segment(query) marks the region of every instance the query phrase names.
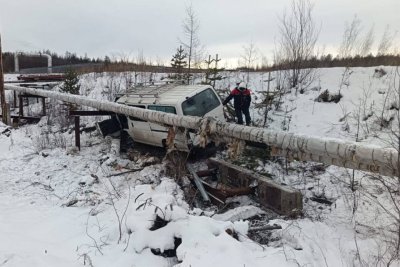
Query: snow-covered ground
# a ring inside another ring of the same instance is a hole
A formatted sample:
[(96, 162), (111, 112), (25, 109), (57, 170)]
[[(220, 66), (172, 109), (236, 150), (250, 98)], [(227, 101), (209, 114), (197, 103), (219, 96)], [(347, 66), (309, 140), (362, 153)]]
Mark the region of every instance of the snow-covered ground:
[[(39, 125), (29, 125), (6, 132), (4, 124), (0, 126), (0, 266), (114, 266), (353, 266), (384, 265), (393, 246), (392, 224), (396, 216), (395, 207), (384, 187), (360, 172), (355, 172), (358, 190), (352, 191), (349, 185), (352, 171), (336, 167), (322, 167), (317, 164), (291, 163), (288, 172), (277, 162), (257, 160), (257, 171), (270, 173), (272, 178), (301, 190), (304, 196), (304, 215), (294, 219), (279, 217), (268, 222), (280, 224), (283, 230), (273, 230), (267, 244), (258, 244), (247, 237), (249, 223), (236, 214), (262, 213), (254, 203), (243, 201), (246, 206), (223, 214), (214, 214), (215, 210), (192, 209), (176, 182), (164, 174), (162, 165), (156, 164), (133, 173), (114, 175), (130, 169), (140, 169), (145, 158), (141, 155), (130, 161), (114, 155), (110, 149), (110, 143), (95, 133), (82, 133), (82, 151), (77, 152), (72, 149), (73, 134), (61, 131), (55, 126), (49, 126), (44, 118)], [(338, 92), (344, 68), (320, 69), (320, 78), (303, 94), (284, 94), (281, 111), (273, 112), (267, 127), (280, 130), (284, 119), (291, 116), (289, 131), (307, 135), (326, 136), (354, 140), (357, 132), (357, 120), (353, 118), (354, 111), (360, 110), (359, 100), (367, 94), (366, 103), (361, 106), (369, 114), (371, 105), (374, 115), (364, 121), (359, 134), (359, 141), (383, 144), (388, 133), (377, 130), (374, 121), (379, 117), (381, 104), (392, 80), (395, 68), (384, 67), (388, 74), (380, 78), (374, 78), (374, 68), (354, 68), (346, 86), (341, 91), (343, 98), (339, 103), (320, 103), (314, 101), (323, 90)], [(81, 93), (96, 98), (111, 99), (110, 93), (123, 91), (133, 75), (126, 74), (86, 74), (81, 79)], [(251, 77), (250, 87), (258, 98), (256, 102), (261, 101), (261, 91), (266, 90), (266, 74), (254, 73)], [(231, 87), (241, 74), (227, 73), (227, 78), (218, 83), (218, 87)], [(262, 110), (253, 109), (252, 114), (256, 122), (263, 117)], [(331, 201), (332, 205), (315, 202), (315, 198)], [(83, 122), (89, 125), (93, 124), (93, 117)], [(390, 116), (391, 110), (384, 110), (386, 116)]]

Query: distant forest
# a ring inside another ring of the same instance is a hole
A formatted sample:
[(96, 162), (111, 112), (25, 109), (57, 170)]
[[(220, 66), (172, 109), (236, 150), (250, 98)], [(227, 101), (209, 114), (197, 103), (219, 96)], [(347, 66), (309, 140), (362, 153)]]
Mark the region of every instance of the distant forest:
[[(107, 55), (103, 59), (99, 58), (89, 58), (86, 56), (79, 56), (75, 53), (66, 52), (63, 56), (56, 53), (46, 50), (45, 50), (40, 53), (50, 54), (52, 57), (52, 63), (54, 67), (59, 66), (77, 65), (88, 64), (96, 64), (102, 67), (88, 68), (83, 72), (98, 71), (143, 71), (166, 72), (170, 72), (174, 70), (169, 66), (156, 66), (144, 61), (138, 64), (120, 61), (112, 61)], [(349, 58), (342, 58), (334, 57), (330, 54), (326, 55), (323, 55), (318, 58), (314, 58), (306, 62), (302, 63), (304, 67), (315, 68), (348, 67), (367, 67), (383, 65), (392, 66), (400, 66), (400, 55), (381, 55), (375, 56), (371, 54), (365, 57), (357, 56)], [(20, 55), (19, 60), (20, 69), (35, 68), (43, 68), (47, 67), (47, 57)], [(14, 72), (14, 54), (6, 51), (3, 55), (3, 67), (5, 72), (8, 73)], [(249, 71), (268, 71), (287, 68), (284, 63), (279, 65), (265, 66), (262, 67), (256, 66)], [(197, 68), (194, 72), (200, 71)], [(245, 68), (237, 68), (242, 70)]]
[[(104, 63), (108, 58), (103, 59), (97, 58), (97, 59), (79, 56), (75, 53), (66, 52), (65, 55), (61, 55), (46, 50), (39, 53), (49, 54), (52, 56), (52, 66), (59, 66), (79, 64), (98, 63)], [(20, 69), (33, 68), (40, 68), (47, 67), (47, 58), (45, 57), (33, 56), (22, 55), (18, 56)], [(8, 73), (10, 72), (14, 72), (14, 53), (6, 52), (3, 55), (3, 64), (4, 72)], [(38, 53), (40, 52), (35, 52), (35, 54)]]
[[(319, 58), (314, 58), (302, 64), (306, 67), (313, 68), (320, 68), (343, 67), (364, 67), (381, 66), (379, 65), (388, 66), (400, 66), (400, 55), (379, 55), (375, 56), (373, 55), (369, 55), (364, 57), (358, 56), (347, 58), (342, 58), (334, 57), (330, 54), (326, 55), (323, 55)], [(272, 70), (281, 69), (285, 69), (285, 64), (279, 66), (275, 65), (272, 66)]]

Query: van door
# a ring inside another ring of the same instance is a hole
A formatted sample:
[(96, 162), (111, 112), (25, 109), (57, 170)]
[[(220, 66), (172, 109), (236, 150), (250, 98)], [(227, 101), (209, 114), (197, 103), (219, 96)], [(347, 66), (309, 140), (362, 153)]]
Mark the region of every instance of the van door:
[[(161, 145), (163, 145), (163, 140), (167, 139), (168, 133), (168, 127), (155, 123), (149, 123), (152, 134), (155, 140)], [(170, 113), (172, 114), (176, 114), (176, 109), (174, 106), (164, 105), (148, 105), (148, 109), (151, 110), (162, 112)]]
[(189, 98), (182, 102), (182, 109), (183, 115), (202, 117), (206, 116), (215, 118), (220, 120), (224, 120), (223, 112), (223, 108), (220, 100), (216, 93), (210, 87), (204, 90)]
[[(128, 131), (131, 136), (133, 140), (141, 143), (152, 144), (150, 139), (149, 138), (151, 135), (151, 130), (149, 124), (149, 122), (130, 116), (128, 118)], [(130, 106), (138, 108), (143, 108), (143, 109), (147, 108), (143, 105), (130, 105)]]

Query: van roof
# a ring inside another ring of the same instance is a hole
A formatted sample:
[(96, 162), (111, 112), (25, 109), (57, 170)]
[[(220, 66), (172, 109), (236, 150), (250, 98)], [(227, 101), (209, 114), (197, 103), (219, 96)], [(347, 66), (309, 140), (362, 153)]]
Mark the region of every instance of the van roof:
[(148, 104), (159, 104), (174, 105), (179, 102), (184, 101), (187, 97), (191, 97), (204, 90), (208, 88), (213, 88), (209, 85), (188, 85), (166, 84), (167, 85), (157, 86), (158, 85), (151, 86), (137, 87), (131, 90), (117, 100), (117, 104), (118, 103), (129, 105)]

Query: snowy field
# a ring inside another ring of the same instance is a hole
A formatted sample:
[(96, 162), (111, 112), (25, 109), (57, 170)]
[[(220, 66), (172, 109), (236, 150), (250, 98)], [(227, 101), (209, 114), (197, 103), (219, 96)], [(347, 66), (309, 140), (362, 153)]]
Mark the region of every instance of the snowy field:
[[(386, 266), (395, 248), (399, 214), (396, 210), (399, 195), (387, 189), (380, 181), (360, 172), (353, 173), (356, 190), (351, 190), (352, 171), (336, 167), (327, 167), (312, 163), (290, 163), (287, 171), (280, 163), (255, 158), (256, 170), (268, 174), (275, 180), (292, 186), (300, 190), (304, 197), (304, 210), (301, 216), (294, 218), (277, 217), (268, 223), (281, 225), (282, 229), (266, 233), (269, 242), (257, 243), (248, 237), (249, 224), (248, 217), (262, 212), (255, 203), (243, 197), (232, 200), (241, 203), (239, 208), (218, 215), (215, 209), (200, 210), (192, 207), (175, 181), (165, 175), (161, 163), (143, 167), (150, 156), (138, 155), (131, 161), (112, 154), (109, 140), (104, 139), (94, 132), (82, 134), (82, 149), (79, 153), (73, 149), (73, 133), (61, 131), (56, 125), (49, 125), (44, 117), (40, 123), (9, 130), (0, 123), (0, 266), (237, 266)], [(353, 68), (341, 90), (343, 97), (339, 103), (321, 103), (314, 100), (326, 89), (335, 94), (339, 90), (345, 68), (319, 69), (319, 77), (303, 94), (292, 92), (283, 95), (281, 109), (271, 112), (267, 127), (302, 134), (337, 138), (389, 146), (390, 129), (378, 127), (376, 121), (383, 116), (390, 119), (397, 109), (382, 108), (384, 102), (393, 102), (394, 97), (385, 97), (392, 93), (396, 68), (383, 66), (387, 74), (378, 78), (375, 74), (375, 68)], [(115, 92), (123, 92), (133, 79), (129, 73), (117, 74), (88, 74), (81, 77), (81, 93), (94, 98), (112, 99)], [(262, 101), (262, 91), (266, 91), (266, 74), (252, 72), (249, 86), (255, 95), (252, 111), (254, 122), (261, 125), (264, 110), (254, 106)], [(225, 78), (217, 84), (216, 88), (231, 88), (244, 73), (226, 73)], [(116, 175), (128, 170), (141, 168), (138, 172)], [(82, 121), (88, 126), (93, 125), (93, 117)], [(391, 266), (399, 266), (399, 261), (394, 259)], [(326, 200), (326, 203), (315, 202), (315, 198)], [(142, 74), (141, 79), (148, 79), (149, 74)]]

